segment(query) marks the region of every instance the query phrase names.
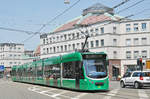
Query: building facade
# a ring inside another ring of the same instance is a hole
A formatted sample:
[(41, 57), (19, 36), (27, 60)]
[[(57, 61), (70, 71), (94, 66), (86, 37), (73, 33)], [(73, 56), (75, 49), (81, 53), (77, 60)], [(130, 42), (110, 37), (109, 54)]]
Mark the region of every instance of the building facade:
[[(5, 67), (5, 72), (9, 72), (10, 71), (12, 66), (15, 65), (20, 65), (28, 62), (32, 62), (34, 60), (28, 55), (31, 55), (31, 51), (24, 51), (24, 44), (10, 43), (0, 43), (0, 65)], [(33, 52), (32, 50), (32, 54), (33, 56)]]
[[(137, 62), (137, 58), (143, 58), (143, 63), (148, 59), (150, 58), (150, 19), (132, 20), (126, 19), (117, 15), (113, 12), (113, 9), (105, 6), (101, 4), (96, 4), (84, 10), (83, 9), (83, 14), (81, 16), (74, 19), (57, 28), (53, 33), (45, 34), (41, 35), (40, 38), (40, 42), (41, 58), (45, 58), (53, 56), (56, 56), (64, 54), (73, 52), (77, 49), (81, 49), (84, 43), (85, 39), (85, 35), (82, 34), (88, 34), (90, 37), (87, 42), (86, 47), (87, 48), (92, 52), (100, 52), (102, 51), (107, 53), (108, 54), (109, 64), (109, 70), (110, 78), (112, 79), (116, 79), (120, 74), (121, 76), (128, 70), (132, 70), (136, 69)], [(85, 24), (89, 26), (86, 27), (77, 27), (75, 26), (80, 24), (81, 25)]]

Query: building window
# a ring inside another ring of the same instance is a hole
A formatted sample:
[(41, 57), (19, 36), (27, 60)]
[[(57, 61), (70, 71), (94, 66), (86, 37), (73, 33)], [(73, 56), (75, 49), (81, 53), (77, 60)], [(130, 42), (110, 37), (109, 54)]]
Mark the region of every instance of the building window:
[(139, 58), (139, 51), (134, 51), (134, 59), (135, 59)]
[(97, 28), (95, 28), (96, 35), (98, 35), (98, 33), (99, 29)]
[(67, 51), (67, 45), (65, 45), (65, 51)]
[(46, 40), (46, 44), (48, 44), (48, 37)]
[(77, 47), (79, 50), (80, 44), (80, 43), (77, 43)]
[(61, 52), (63, 52), (63, 46), (61, 46)]
[(47, 48), (47, 53), (49, 53), (49, 48)]
[(9, 62), (9, 64), (12, 64), (12, 62)]
[(43, 54), (45, 54), (45, 48), (43, 48)]
[(57, 36), (57, 41), (59, 41), (59, 36)]
[(117, 57), (117, 51), (113, 51), (113, 58), (116, 59)]
[(68, 34), (68, 38), (70, 41), (71, 37), (71, 34)]
[(142, 38), (142, 42), (141, 40), (142, 45), (146, 45), (147, 43), (147, 38)]
[(100, 27), (101, 33), (102, 35), (104, 32), (104, 27), (102, 27), (101, 29)]
[(84, 43), (82, 41), (81, 46), (82, 49), (84, 44)]
[(62, 35), (60, 39), (62, 42), (64, 39)]
[(138, 38), (134, 38), (134, 43), (133, 41), (134, 45), (139, 45), (139, 39)]
[(54, 46), (53, 48), (54, 54), (56, 52), (56, 48)]
[[(67, 35), (65, 33), (64, 37), (65, 41), (67, 39)], [(62, 38), (63, 38), (63, 37), (62, 36)]]
[(45, 39), (43, 39), (43, 44), (45, 44)]
[(52, 43), (52, 39), (50, 37), (49, 39), (50, 43)]
[(138, 24), (139, 23), (134, 23), (134, 31), (139, 31)]
[(57, 46), (57, 52), (59, 52), (59, 46)]
[(89, 29), (91, 30), (89, 31), (93, 33), (93, 29)]
[(115, 35), (116, 31), (116, 27), (113, 27), (113, 32)]
[(131, 51), (126, 51), (126, 59), (131, 59)]
[(117, 46), (117, 39), (113, 39), (113, 46)]
[(75, 50), (75, 44), (72, 44), (73, 50)]
[(72, 37), (72, 39), (75, 39), (75, 34), (73, 32)]
[(146, 23), (142, 23), (142, 30), (146, 30)]
[(94, 41), (96, 42), (96, 47), (100, 46), (99, 45), (99, 40)]
[(126, 32), (130, 32), (131, 30), (132, 29), (128, 27), (127, 29), (126, 27)]
[(101, 41), (101, 45), (103, 48), (104, 44), (104, 39), (102, 39)]
[(79, 33), (75, 34), (77, 35), (77, 38), (79, 38)]
[(50, 47), (50, 53), (52, 53), (52, 47)]
[(89, 42), (91, 43), (91, 48), (94, 47), (94, 42), (93, 41)]
[(126, 24), (126, 26), (130, 26), (130, 24)]
[(130, 32), (131, 31), (130, 24), (126, 24), (126, 32)]
[(53, 37), (53, 42), (55, 42), (55, 37)]
[(142, 52), (142, 58), (147, 58), (147, 51), (145, 50), (143, 51)]
[(71, 45), (69, 43), (68, 48), (68, 50), (71, 50)]
[(131, 44), (131, 39), (126, 39), (126, 46), (130, 46)]

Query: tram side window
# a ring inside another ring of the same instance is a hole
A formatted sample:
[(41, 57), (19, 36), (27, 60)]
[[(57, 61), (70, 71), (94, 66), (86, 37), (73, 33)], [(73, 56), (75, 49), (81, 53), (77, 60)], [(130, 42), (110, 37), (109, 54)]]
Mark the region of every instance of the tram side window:
[(60, 65), (58, 64), (54, 64), (56, 65), (49, 65), (45, 66), (45, 68), (44, 73), (46, 78), (52, 78), (57, 79), (55, 78), (60, 78)]
[(42, 66), (38, 66), (37, 69), (37, 77), (43, 77)]
[(33, 67), (32, 69), (33, 75), (32, 73), (32, 77), (36, 77), (36, 67)]
[(75, 62), (66, 62), (68, 63), (63, 63), (63, 78), (68, 78), (75, 79)]
[(55, 66), (54, 64), (52, 69), (53, 75), (54, 80), (55, 79), (60, 78), (60, 65), (59, 64), (55, 64)]
[(23, 77), (26, 77), (26, 69), (24, 67), (23, 72)]
[(32, 70), (31, 72), (32, 68), (30, 67), (28, 67), (27, 72), (28, 75), (26, 76), (31, 77)]
[(46, 78), (51, 78), (52, 76), (52, 71), (51, 73), (52, 67), (51, 65), (46, 65), (44, 70), (44, 74)]
[(12, 70), (11, 74), (12, 76), (16, 76), (16, 70)]
[(22, 76), (22, 72), (21, 69), (18, 69), (19, 78), (20, 77)]

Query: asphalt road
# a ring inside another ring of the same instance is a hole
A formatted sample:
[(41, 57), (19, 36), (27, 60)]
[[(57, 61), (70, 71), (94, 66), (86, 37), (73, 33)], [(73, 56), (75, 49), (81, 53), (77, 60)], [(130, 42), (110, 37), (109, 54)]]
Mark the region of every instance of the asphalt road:
[(120, 82), (115, 81), (111, 81), (110, 86), (110, 91), (106, 92), (80, 92), (68, 90), (55, 88), (48, 87), (36, 85), (22, 83), (14, 82), (8, 80), (0, 79), (0, 99), (150, 99), (150, 88), (137, 89), (131, 88), (133, 87), (124, 88), (120, 88), (119, 83)]

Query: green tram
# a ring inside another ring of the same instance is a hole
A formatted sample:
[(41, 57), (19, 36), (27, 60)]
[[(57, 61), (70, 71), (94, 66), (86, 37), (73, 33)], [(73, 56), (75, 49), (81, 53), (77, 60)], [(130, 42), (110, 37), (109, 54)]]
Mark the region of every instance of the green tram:
[(103, 52), (96, 52), (98, 53), (90, 52), (83, 52), (85, 53), (79, 52), (76, 52), (72, 53), (60, 56), (54, 57), (49, 58), (36, 61), (22, 65), (17, 66), (13, 66), (11, 71), (12, 79), (13, 81), (31, 83), (38, 84), (42, 85), (53, 86), (57, 87), (73, 89), (78, 90), (109, 90), (109, 82), (107, 66), (107, 55)]

